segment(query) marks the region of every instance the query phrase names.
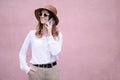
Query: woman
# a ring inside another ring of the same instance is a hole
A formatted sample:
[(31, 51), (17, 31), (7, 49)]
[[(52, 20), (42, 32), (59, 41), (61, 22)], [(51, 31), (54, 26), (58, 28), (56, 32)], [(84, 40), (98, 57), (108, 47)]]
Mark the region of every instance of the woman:
[[(58, 54), (60, 53), (62, 45), (62, 36), (61, 32), (58, 31), (56, 26), (59, 22), (59, 20), (57, 16), (57, 11), (55, 7), (51, 5), (47, 5), (42, 8), (36, 9), (35, 12), (35, 16), (38, 21), (38, 24), (35, 30), (31, 30), (28, 34), (24, 42), (20, 51), (19, 57), (20, 61), (20, 68), (24, 71), (29, 75), (29, 80), (58, 80), (58, 73), (57, 66)], [(31, 44), (32, 54), (32, 56), (30, 62), (31, 65), (29, 67), (26, 61), (26, 55), (28, 48)]]

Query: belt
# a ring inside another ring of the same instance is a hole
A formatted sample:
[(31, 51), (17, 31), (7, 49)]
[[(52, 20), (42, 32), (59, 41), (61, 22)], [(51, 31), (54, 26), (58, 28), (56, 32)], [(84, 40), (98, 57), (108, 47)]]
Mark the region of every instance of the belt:
[(46, 64), (33, 64), (34, 66), (44, 68), (51, 68), (56, 65), (57, 65), (57, 64), (56, 60), (55, 62)]

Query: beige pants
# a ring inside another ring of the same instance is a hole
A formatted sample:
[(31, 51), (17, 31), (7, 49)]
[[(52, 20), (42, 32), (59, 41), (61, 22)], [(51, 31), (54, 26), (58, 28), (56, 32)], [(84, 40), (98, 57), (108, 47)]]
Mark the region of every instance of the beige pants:
[(34, 72), (33, 72), (29, 74), (29, 80), (59, 80), (59, 76), (58, 72), (59, 74), (58, 69), (56, 64), (55, 66), (54, 66), (51, 68), (43, 68), (32, 66), (33, 67), (38, 71)]

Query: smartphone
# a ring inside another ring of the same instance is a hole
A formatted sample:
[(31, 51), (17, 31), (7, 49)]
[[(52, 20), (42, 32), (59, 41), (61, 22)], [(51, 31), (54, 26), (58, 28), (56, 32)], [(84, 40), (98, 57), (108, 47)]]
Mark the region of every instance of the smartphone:
[(55, 21), (52, 17), (49, 21), (49, 24), (53, 25), (55, 22)]

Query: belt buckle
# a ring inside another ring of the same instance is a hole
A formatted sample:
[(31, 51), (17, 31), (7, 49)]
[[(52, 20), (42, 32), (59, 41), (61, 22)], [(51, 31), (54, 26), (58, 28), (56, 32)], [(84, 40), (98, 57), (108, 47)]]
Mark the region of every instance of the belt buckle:
[(53, 63), (51, 63), (51, 69), (53, 67)]
[(47, 68), (52, 68), (53, 67), (53, 63), (49, 63), (47, 66)]
[(49, 63), (47, 64), (43, 64), (42, 67), (47, 68), (52, 68), (54, 66), (53, 63)]
[(43, 67), (46, 68), (47, 68), (47, 64), (44, 64)]

